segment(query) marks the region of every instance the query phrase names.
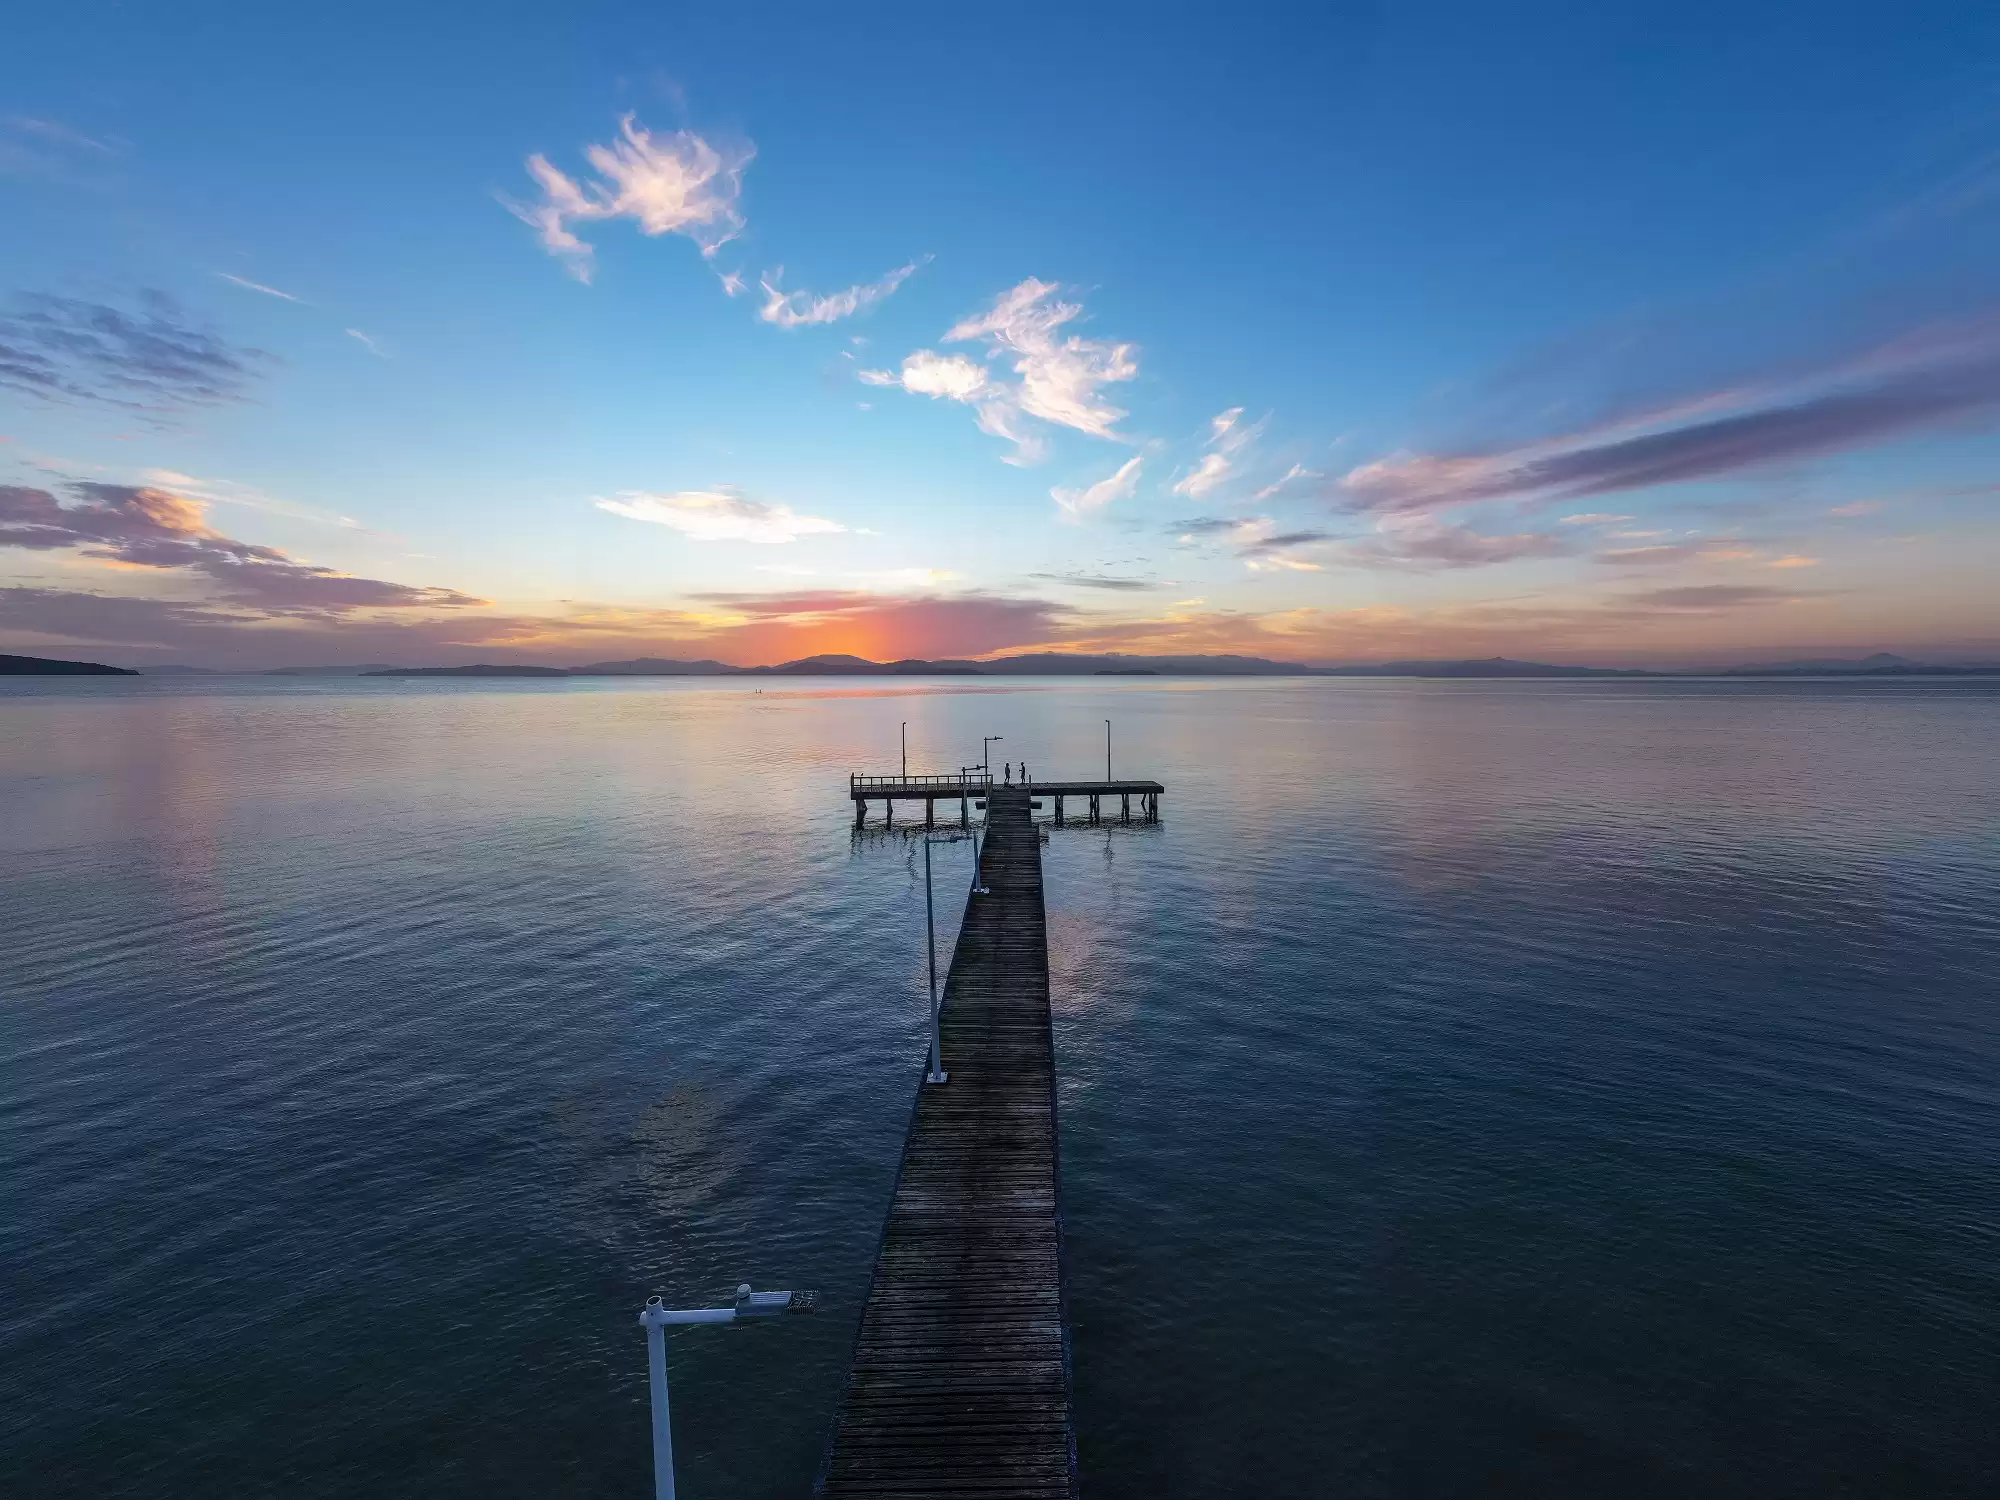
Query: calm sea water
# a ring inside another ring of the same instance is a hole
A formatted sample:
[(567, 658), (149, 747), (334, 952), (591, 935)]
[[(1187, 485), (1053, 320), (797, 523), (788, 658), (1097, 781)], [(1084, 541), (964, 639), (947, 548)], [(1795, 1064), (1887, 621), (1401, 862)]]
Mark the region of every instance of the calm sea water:
[[(822, 1291), (822, 1317), (679, 1333), (670, 1341), (682, 1482), (689, 1497), (800, 1496), (811, 1480), (838, 1393), (920, 1066), (925, 1005), (920, 851), (901, 834), (851, 833), (846, 772), (893, 769), (905, 719), (913, 769), (956, 769), (989, 733), (1043, 776), (1100, 769), (1106, 716), (1120, 769), (1168, 783), (1160, 826), (1056, 831), (1047, 849), (1079, 1443), (1089, 1496), (1990, 1495), (2000, 1448), (2000, 687), (1980, 682), (1065, 682), (727, 686), (684, 682), (181, 682), (125, 679), (0, 686), (0, 1373), (0, 1490), (11, 1496), (638, 1496), (649, 1492), (641, 1301), (714, 1302), (739, 1280)], [(948, 942), (968, 865), (963, 842), (936, 850)]]

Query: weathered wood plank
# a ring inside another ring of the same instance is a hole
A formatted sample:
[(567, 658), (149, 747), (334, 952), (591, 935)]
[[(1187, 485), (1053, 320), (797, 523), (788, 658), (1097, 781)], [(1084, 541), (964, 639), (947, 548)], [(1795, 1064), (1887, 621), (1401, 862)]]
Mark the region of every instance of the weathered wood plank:
[(970, 897), (942, 999), (940, 1031), (948, 1084), (920, 1089), (846, 1389), (817, 1490), (832, 1497), (944, 1494), (978, 1500), (1077, 1494), (1062, 1283), (1058, 1168), (1046, 929), (1039, 842), (1025, 790), (1000, 786), (991, 790), (983, 864), (987, 895)]

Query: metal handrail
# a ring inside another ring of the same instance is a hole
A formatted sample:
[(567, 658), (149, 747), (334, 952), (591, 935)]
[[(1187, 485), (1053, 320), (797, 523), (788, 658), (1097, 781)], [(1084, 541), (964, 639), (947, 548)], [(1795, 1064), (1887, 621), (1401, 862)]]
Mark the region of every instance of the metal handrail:
[(944, 774), (901, 776), (870, 776), (850, 773), (850, 789), (865, 787), (902, 786), (937, 787), (952, 789), (989, 787), (993, 782), (989, 773), (978, 775), (961, 775)]

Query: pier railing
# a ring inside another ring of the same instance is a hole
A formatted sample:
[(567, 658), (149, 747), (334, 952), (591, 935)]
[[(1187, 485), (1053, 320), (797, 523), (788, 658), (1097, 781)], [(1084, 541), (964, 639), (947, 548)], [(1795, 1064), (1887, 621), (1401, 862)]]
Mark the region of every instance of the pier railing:
[(955, 792), (961, 789), (984, 789), (994, 784), (989, 772), (976, 774), (893, 775), (881, 776), (850, 774), (850, 793), (865, 788), (886, 787), (924, 789)]

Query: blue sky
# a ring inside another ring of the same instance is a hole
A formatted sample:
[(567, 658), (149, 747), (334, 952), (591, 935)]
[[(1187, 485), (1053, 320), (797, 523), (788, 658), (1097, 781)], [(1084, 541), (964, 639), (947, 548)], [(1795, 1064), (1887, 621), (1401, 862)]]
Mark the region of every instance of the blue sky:
[(586, 660), (637, 655), (978, 654), (1018, 649), (1241, 650), (1313, 662), (1500, 653), (1569, 660), (1689, 662), (1885, 648), (1942, 656), (2000, 655), (1992, 576), (2000, 398), (2000, 18), (1979, 7), (1063, 7), (941, 14), (934, 8), (357, 7), (319, 16), (215, 5), (156, 12), (83, 4), (13, 22), (0, 87), (0, 649), (134, 662)]

